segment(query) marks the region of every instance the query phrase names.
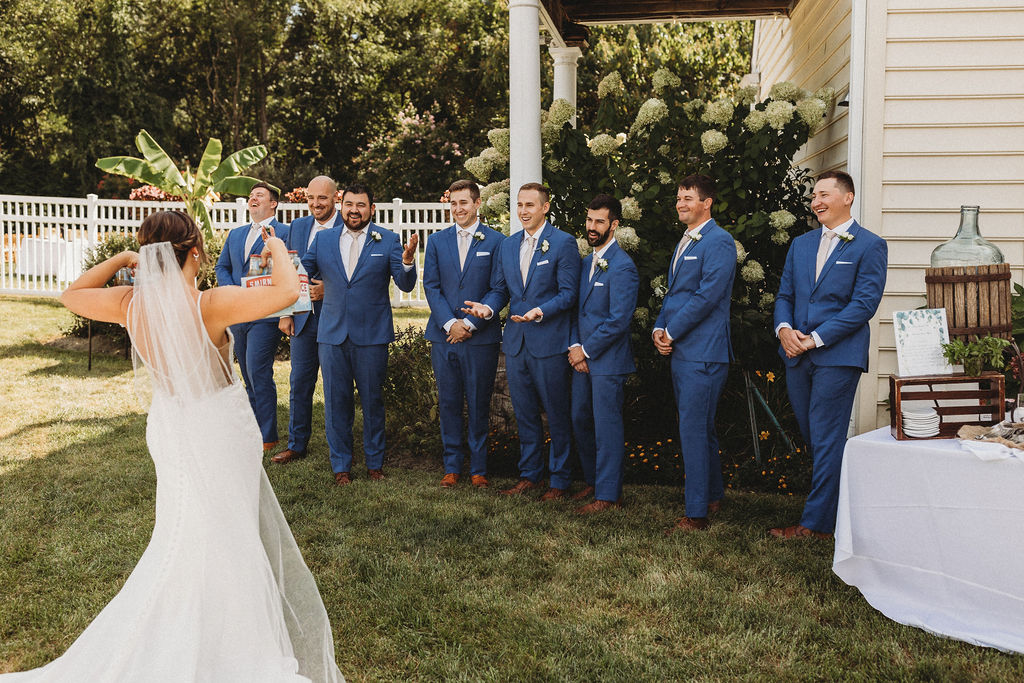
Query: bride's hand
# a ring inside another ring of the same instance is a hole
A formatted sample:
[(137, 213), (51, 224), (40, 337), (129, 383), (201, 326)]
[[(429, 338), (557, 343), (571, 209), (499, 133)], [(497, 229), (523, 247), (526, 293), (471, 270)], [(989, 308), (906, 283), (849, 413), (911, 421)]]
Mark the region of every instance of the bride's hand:
[(131, 250), (127, 250), (122, 252), (115, 257), (121, 259), (121, 264), (118, 268), (127, 267), (132, 271), (133, 275), (138, 265), (139, 260), (139, 256), (137, 252)]

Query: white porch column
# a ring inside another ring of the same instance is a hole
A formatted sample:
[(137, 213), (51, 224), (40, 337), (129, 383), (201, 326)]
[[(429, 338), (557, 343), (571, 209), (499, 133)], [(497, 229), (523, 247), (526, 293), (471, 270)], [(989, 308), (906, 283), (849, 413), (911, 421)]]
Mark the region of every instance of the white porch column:
[[(549, 51), (554, 61), (554, 72), (553, 95), (554, 99), (564, 99), (571, 104), (575, 112), (577, 100), (577, 61), (582, 55), (581, 49), (577, 47), (549, 47)], [(576, 127), (577, 119), (575, 113), (570, 120), (571, 126)]]
[(510, 229), (513, 233), (522, 229), (516, 213), (517, 189), (526, 182), (542, 182), (542, 149), (540, 127), (541, 95), (539, 26), (540, 22), (540, 0), (509, 0), (509, 64), (510, 80), (509, 87), (510, 109), (509, 113), (510, 133)]

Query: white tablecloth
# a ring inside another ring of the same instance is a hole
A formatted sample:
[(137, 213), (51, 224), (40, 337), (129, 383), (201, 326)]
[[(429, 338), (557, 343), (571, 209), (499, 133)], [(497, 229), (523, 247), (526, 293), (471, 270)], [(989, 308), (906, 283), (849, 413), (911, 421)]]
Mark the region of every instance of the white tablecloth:
[(848, 584), (856, 586), (871, 605), (895, 621), (965, 642), (1024, 653), (1024, 462), (1017, 458), (985, 461), (961, 448), (955, 440), (909, 441), (897, 442), (886, 427), (848, 440), (842, 467), (833, 571)]
[(73, 281), (81, 274), (84, 255), (88, 246), (86, 240), (65, 240), (57, 238), (25, 238), (20, 241), (17, 254), (17, 275), (24, 276), (44, 277), (52, 276), (64, 281)]

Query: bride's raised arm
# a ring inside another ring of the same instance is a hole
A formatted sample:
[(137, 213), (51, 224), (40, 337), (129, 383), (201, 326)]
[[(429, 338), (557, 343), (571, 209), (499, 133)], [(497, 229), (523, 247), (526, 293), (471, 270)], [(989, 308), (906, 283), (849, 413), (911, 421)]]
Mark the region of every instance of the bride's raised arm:
[(133, 251), (124, 251), (91, 268), (74, 281), (61, 295), (60, 300), (69, 310), (78, 315), (98, 321), (125, 324), (127, 307), (133, 290), (131, 286), (118, 286), (109, 288), (105, 286), (122, 267), (135, 268), (138, 262), (138, 254)]
[(296, 301), (299, 294), (299, 279), (284, 243), (280, 238), (272, 237), (267, 240), (264, 256), (268, 251), (274, 262), (271, 277), (271, 285), (253, 288), (246, 288), (235, 286), (218, 287), (207, 292), (203, 299), (204, 317), (209, 322), (214, 320), (226, 326), (261, 319), (283, 309)]

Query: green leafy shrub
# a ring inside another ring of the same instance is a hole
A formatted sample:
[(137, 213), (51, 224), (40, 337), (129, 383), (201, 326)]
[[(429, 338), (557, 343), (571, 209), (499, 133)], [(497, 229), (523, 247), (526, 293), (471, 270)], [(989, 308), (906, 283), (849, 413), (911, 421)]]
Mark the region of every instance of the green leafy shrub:
[(411, 325), (397, 330), (395, 340), (389, 347), (388, 370), (383, 392), (387, 414), (386, 435), (389, 452), (400, 456), (423, 456), (432, 457), (441, 453), (442, 447), (439, 428), (438, 398), (431, 363), (430, 343), (424, 338), (421, 329)]

